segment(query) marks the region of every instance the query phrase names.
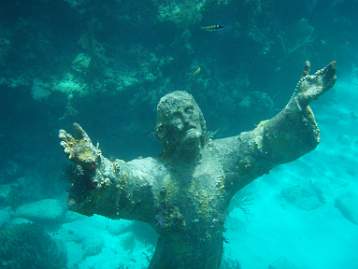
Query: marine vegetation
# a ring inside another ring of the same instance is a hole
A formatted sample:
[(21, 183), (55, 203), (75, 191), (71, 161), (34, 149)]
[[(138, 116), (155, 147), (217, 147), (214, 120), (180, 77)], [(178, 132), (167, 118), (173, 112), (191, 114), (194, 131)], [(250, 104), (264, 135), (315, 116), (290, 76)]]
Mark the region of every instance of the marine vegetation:
[(62, 269), (66, 268), (66, 255), (62, 250), (40, 226), (33, 224), (17, 224), (0, 229), (0, 268), (5, 269)]

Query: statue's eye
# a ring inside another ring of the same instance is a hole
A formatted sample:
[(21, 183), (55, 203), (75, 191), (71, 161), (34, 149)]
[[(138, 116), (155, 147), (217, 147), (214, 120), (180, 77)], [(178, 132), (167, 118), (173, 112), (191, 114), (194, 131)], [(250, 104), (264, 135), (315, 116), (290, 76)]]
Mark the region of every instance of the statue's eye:
[(161, 124), (156, 127), (156, 132), (158, 136), (158, 137), (163, 138), (165, 135), (166, 130), (164, 125)]
[(190, 114), (192, 114), (194, 110), (195, 109), (191, 106), (185, 108), (185, 113)]

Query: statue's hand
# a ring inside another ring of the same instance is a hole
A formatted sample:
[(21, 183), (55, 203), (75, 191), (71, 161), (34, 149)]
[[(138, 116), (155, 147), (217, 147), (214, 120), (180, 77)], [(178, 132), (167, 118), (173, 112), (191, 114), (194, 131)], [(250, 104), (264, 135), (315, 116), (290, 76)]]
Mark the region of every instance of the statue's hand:
[(305, 107), (310, 104), (311, 101), (316, 99), (325, 92), (331, 88), (334, 84), (336, 80), (336, 63), (334, 60), (322, 69), (319, 70), (312, 75), (309, 74), (310, 63), (307, 61), (304, 70), (303, 77), (299, 81), (296, 87), (295, 94), (294, 92), (293, 98), (301, 107)]
[(78, 123), (73, 123), (76, 132), (75, 137), (66, 131), (62, 129), (59, 132), (59, 137), (61, 141), (60, 143), (69, 159), (73, 161), (77, 164), (82, 166), (84, 169), (95, 170), (96, 168), (96, 160), (100, 157), (101, 153), (98, 147), (93, 145), (88, 135)]

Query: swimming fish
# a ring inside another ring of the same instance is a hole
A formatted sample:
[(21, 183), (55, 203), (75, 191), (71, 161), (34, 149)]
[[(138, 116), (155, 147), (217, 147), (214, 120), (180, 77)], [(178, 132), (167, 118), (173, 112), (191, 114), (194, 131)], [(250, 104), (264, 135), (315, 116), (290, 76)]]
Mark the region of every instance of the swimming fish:
[(224, 26), (219, 24), (212, 24), (214, 25), (210, 25), (202, 26), (201, 28), (202, 30), (211, 32), (219, 30), (224, 28)]
[(192, 73), (193, 76), (196, 76), (200, 74), (201, 72), (201, 68), (199, 65)]

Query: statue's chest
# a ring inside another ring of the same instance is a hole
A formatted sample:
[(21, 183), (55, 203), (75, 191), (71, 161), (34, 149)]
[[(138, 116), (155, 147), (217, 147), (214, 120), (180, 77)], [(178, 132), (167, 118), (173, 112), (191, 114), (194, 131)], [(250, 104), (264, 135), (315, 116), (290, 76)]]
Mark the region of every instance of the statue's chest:
[(161, 191), (159, 195), (159, 212), (161, 213), (157, 216), (159, 223), (171, 229), (181, 227), (191, 227), (200, 226), (202, 227), (214, 224), (221, 224), (223, 221), (227, 204), (224, 185), (225, 180), (223, 170), (219, 162), (213, 158), (204, 158), (191, 172), (185, 171), (170, 173), (163, 179), (163, 183)]
[(192, 175), (191, 180), (187, 186), (186, 191), (187, 200), (192, 202), (192, 206), (197, 207), (197, 211), (200, 211), (212, 208), (212, 210), (221, 203), (224, 198), (225, 194), (224, 184), (225, 180), (224, 174), (221, 166), (219, 162), (214, 159), (210, 159), (208, 160), (204, 160), (197, 166)]

